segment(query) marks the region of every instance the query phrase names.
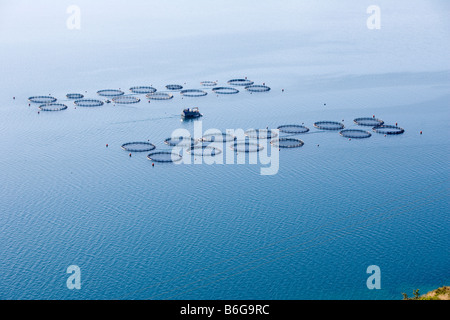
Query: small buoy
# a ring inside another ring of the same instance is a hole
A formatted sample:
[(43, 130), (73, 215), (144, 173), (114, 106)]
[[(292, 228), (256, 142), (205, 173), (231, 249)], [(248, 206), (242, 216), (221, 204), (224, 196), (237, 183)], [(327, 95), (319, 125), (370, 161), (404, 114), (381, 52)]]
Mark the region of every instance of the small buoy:
[(13, 97), (13, 100), (15, 100), (15, 97)]
[(373, 118), (375, 118), (375, 115), (373, 115)]
[(420, 131), (421, 136), (422, 135), (422, 131)]
[(30, 102), (28, 105), (29, 106), (31, 106)]
[(326, 103), (324, 103), (324, 106), (326, 106)]
[(265, 85), (265, 83), (262, 84)]
[(40, 114), (40, 111), (36, 112), (39, 114)]
[(319, 147), (319, 144), (316, 146)]
[(282, 92), (284, 92), (284, 89), (282, 89)]
[(133, 154), (129, 153), (129, 157), (131, 157), (131, 155)]
[(106, 148), (107, 147), (110, 145), (106, 144)]
[(351, 138), (349, 138), (349, 141), (351, 141)]
[(154, 167), (154, 163), (152, 163), (152, 167)]
[(398, 124), (396, 121), (395, 125), (397, 126)]
[(385, 137), (387, 137), (386, 133), (384, 136)]

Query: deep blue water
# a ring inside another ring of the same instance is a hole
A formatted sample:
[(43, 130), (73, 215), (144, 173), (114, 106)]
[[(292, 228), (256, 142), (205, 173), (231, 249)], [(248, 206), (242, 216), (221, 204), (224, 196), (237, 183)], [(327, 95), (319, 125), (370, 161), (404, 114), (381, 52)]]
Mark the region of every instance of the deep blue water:
[[(384, 34), (369, 41), (362, 29), (357, 42), (346, 33), (332, 42), (309, 33), (243, 33), (236, 37), (224, 35), (219, 40), (206, 34), (201, 42), (195, 35), (173, 41), (155, 40), (156, 47), (128, 39), (138, 50), (98, 42), (96, 47), (76, 47), (88, 41), (82, 40), (49, 50), (45, 45), (16, 44), (1, 53), (6, 77), (1, 80), (0, 113), (1, 122), (0, 193), (0, 299), (402, 299), (401, 293), (419, 288), (422, 293), (450, 283), (449, 154), (449, 65), (432, 66), (433, 60), (413, 68), (415, 54), (402, 66), (396, 53), (372, 56), (383, 45), (395, 47), (395, 40)], [(168, 149), (163, 142), (178, 127), (193, 132), (194, 122), (180, 122), (181, 109), (198, 105), (203, 114), (202, 129), (274, 128), (284, 124), (305, 124), (312, 131), (299, 137), (306, 143), (302, 148), (280, 150), (279, 172), (265, 177), (259, 173), (262, 165), (199, 165), (151, 164), (145, 153), (129, 155), (119, 147), (125, 142), (150, 140), (159, 150)], [(241, 88), (240, 94), (182, 99), (178, 93), (171, 101), (143, 101), (134, 105), (106, 105), (96, 108), (76, 108), (67, 100), (67, 111), (37, 113), (37, 105), (28, 106), (28, 96), (51, 94), (62, 100), (68, 92), (81, 92), (95, 99), (97, 90), (151, 84), (161, 91), (167, 83), (179, 83), (188, 88), (200, 88), (200, 81), (217, 79), (222, 86), (230, 79), (244, 76), (273, 88), (269, 93), (250, 94)], [(312, 126), (318, 120), (344, 121), (347, 128), (355, 128), (353, 118), (374, 116), (406, 129), (403, 135), (386, 137), (375, 133), (368, 139), (345, 139), (335, 132), (321, 132)], [(68, 265), (79, 265), (82, 276), (82, 290), (67, 290)], [(372, 264), (381, 267), (381, 290), (368, 290), (366, 268)]]

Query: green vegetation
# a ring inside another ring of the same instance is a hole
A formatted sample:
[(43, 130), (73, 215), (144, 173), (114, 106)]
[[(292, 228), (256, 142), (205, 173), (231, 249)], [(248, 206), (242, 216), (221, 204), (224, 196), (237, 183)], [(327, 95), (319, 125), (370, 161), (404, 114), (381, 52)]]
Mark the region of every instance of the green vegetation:
[(413, 290), (413, 297), (408, 297), (407, 293), (402, 293), (403, 297), (403, 300), (450, 300), (450, 288), (449, 286), (445, 286), (432, 291), (431, 291), (426, 294), (421, 296), (419, 292), (419, 289)]

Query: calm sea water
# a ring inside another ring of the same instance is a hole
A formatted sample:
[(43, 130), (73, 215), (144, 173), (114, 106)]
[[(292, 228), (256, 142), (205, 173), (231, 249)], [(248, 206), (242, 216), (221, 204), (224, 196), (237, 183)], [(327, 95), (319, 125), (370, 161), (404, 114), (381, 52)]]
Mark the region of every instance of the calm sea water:
[[(145, 3), (134, 2), (128, 7), (115, 6), (104, 9), (82, 1), (82, 30), (66, 30), (66, 3), (51, 6), (52, 2), (7, 4), (4, 9), (21, 17), (17, 23), (6, 17), (1, 27), (10, 33), (1, 35), (0, 132), (3, 151), (0, 157), (0, 299), (401, 299), (401, 293), (418, 288), (424, 292), (450, 283), (449, 156), (449, 77), (447, 21), (443, 18), (449, 6), (440, 2), (405, 7), (381, 3), (383, 20), (382, 30), (368, 30), (365, 24), (367, 3), (336, 5), (326, 1), (314, 8), (293, 1), (279, 7), (277, 2), (238, 4), (238, 14), (221, 2), (218, 14), (199, 0), (190, 14), (182, 4), (158, 4), (145, 16)], [(195, 106), (201, 108), (203, 129), (274, 128), (284, 124), (305, 124), (312, 131), (299, 137), (306, 143), (302, 148), (281, 150), (278, 174), (270, 176), (260, 175), (261, 165), (151, 165), (145, 153), (129, 155), (119, 147), (125, 142), (150, 140), (160, 151), (169, 149), (163, 142), (177, 127), (193, 131), (194, 122), (180, 122), (181, 109)], [(224, 86), (227, 80), (246, 76), (259, 84), (265, 83), (273, 89), (269, 93), (229, 95), (182, 99), (178, 93), (171, 101), (148, 101), (143, 94), (139, 104), (75, 109), (71, 101), (63, 101), (67, 92), (79, 92), (96, 99), (96, 90), (150, 84), (162, 91), (168, 83), (178, 83), (188, 88), (200, 88), (200, 80), (218, 80)], [(374, 134), (368, 139), (348, 141), (335, 132), (320, 132), (312, 127), (319, 120), (343, 121), (348, 128), (354, 128), (353, 118), (374, 115), (407, 131), (398, 137)], [(28, 96), (50, 94), (69, 105), (67, 111), (38, 113), (37, 105), (28, 106)], [(82, 290), (68, 290), (66, 268), (78, 264), (82, 275)], [(372, 264), (381, 267), (381, 290), (368, 290), (366, 268)], [(43, 11), (44, 22), (38, 25), (24, 5)], [(187, 25), (182, 35), (173, 24)], [(417, 19), (421, 12), (429, 18)]]

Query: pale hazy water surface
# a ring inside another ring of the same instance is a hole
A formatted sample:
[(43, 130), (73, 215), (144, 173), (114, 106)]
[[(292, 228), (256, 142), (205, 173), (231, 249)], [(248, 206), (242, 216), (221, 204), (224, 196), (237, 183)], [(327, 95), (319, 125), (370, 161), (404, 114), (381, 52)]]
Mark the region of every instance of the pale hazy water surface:
[[(73, 3), (62, 1), (1, 3), (0, 135), (3, 149), (0, 159), (0, 299), (401, 299), (401, 294), (419, 288), (424, 292), (449, 283), (450, 244), (449, 195), (449, 69), (448, 4), (444, 1), (378, 1), (382, 11), (382, 30), (368, 30), (366, 25), (368, 1), (321, 1), (313, 6), (301, 1), (218, 2), (214, 9), (205, 1), (195, 1), (189, 6), (180, 1), (151, 3), (136, 1), (111, 5), (81, 1), (81, 30), (66, 29), (67, 7)], [(194, 122), (180, 122), (181, 109), (198, 105), (203, 115), (203, 129), (274, 128), (282, 124), (303, 123), (312, 131), (299, 137), (306, 143), (302, 148), (281, 150), (278, 175), (260, 176), (260, 165), (152, 165), (144, 153), (130, 156), (119, 147), (122, 143), (149, 139), (161, 151), (169, 148), (162, 143), (177, 127), (193, 131)], [(50, 94), (64, 101), (66, 92), (79, 92), (96, 99), (96, 90), (150, 84), (162, 91), (168, 83), (179, 83), (188, 88), (200, 88), (200, 81), (217, 79), (222, 86), (230, 79), (247, 76), (258, 84), (266, 83), (273, 89), (268, 93), (250, 94), (241, 88), (240, 94), (181, 99), (178, 93), (171, 101), (143, 101), (134, 105), (107, 105), (97, 108), (76, 108), (68, 101), (69, 110), (37, 114), (37, 105), (28, 106), (28, 96)], [(343, 120), (347, 127), (355, 128), (352, 119), (374, 115), (407, 130), (402, 136), (385, 137), (375, 133), (368, 139), (347, 141), (335, 132), (320, 132), (312, 127), (318, 120)], [(382, 270), (382, 290), (366, 289), (366, 267), (377, 264)], [(81, 266), (82, 290), (67, 290), (65, 270), (70, 265)]]

